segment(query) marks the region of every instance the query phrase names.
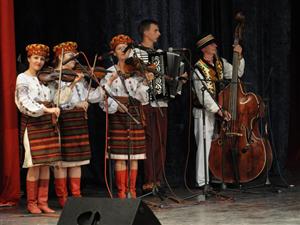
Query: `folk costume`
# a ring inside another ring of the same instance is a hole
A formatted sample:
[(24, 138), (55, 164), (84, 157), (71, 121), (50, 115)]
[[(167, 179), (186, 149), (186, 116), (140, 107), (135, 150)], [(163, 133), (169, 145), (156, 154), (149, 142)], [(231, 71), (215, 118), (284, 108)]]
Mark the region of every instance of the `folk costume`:
[[(55, 189), (61, 206), (63, 207), (67, 199), (68, 194), (67, 183), (69, 183), (69, 188), (73, 197), (81, 197), (81, 191), (80, 187), (81, 181), (81, 170), (80, 166), (89, 164), (91, 155), (87, 119), (87, 111), (80, 105), (84, 104), (88, 105), (87, 101), (93, 103), (100, 102), (104, 95), (100, 88), (93, 89), (93, 88), (88, 91), (88, 85), (84, 79), (76, 83), (72, 89), (71, 96), (68, 102), (60, 104), (62, 111), (59, 119), (59, 123), (61, 138), (61, 151), (62, 161), (55, 166), (56, 170), (60, 168), (66, 174), (58, 175), (58, 172), (55, 172)], [(54, 46), (53, 50), (57, 59), (61, 54), (64, 49), (64, 55), (68, 53), (77, 53), (77, 42), (64, 42)], [(70, 83), (61, 81), (61, 88), (68, 87)], [(74, 172), (75, 174), (70, 175), (70, 172), (65, 172), (69, 169), (77, 169), (77, 172)], [(67, 182), (67, 175), (69, 179)]]
[(37, 70), (41, 69), (49, 55), (49, 47), (42, 44), (31, 44), (26, 47), (27, 54), (29, 62), (29, 68), (24, 72), (19, 74), (16, 81), (15, 102), (21, 113), (21, 127), (20, 138), (22, 146), (22, 150), (23, 168), (28, 168), (26, 182), (27, 204), (27, 208), (30, 213), (37, 214), (42, 212), (49, 213), (55, 212), (48, 207), (49, 165), (61, 159), (61, 155), (58, 134), (53, 119), (54, 114), (46, 113), (46, 109), (53, 107), (52, 101), (55, 94), (54, 86), (50, 85), (46, 86), (41, 83), (36, 76)]

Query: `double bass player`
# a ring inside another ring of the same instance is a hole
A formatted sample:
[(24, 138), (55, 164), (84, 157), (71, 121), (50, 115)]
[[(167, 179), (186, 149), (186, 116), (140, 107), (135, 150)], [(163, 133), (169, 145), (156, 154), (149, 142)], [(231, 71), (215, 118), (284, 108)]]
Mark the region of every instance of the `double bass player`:
[[(197, 40), (196, 45), (199, 58), (195, 65), (195, 70), (193, 74), (193, 84), (201, 107), (193, 107), (194, 123), (194, 133), (197, 146), (196, 163), (196, 187), (203, 187), (209, 183), (209, 171), (208, 158), (214, 131), (215, 121), (216, 114), (221, 117), (226, 121), (230, 121), (231, 117), (230, 113), (219, 106), (217, 102), (217, 97), (220, 90), (220, 84), (223, 79), (231, 79), (232, 75), (232, 66), (226, 59), (217, 57), (217, 48), (218, 46), (215, 38), (212, 34), (207, 33), (200, 35)], [(238, 71), (238, 76), (241, 77), (244, 72), (245, 62), (242, 53), (242, 48), (239, 44), (233, 47), (233, 51), (238, 53), (240, 61)], [(203, 125), (203, 109), (205, 112), (205, 131)], [(204, 149), (204, 139), (206, 143), (206, 149)], [(202, 90), (204, 84), (207, 89)], [(206, 156), (203, 155), (206, 151)], [(205, 176), (205, 170), (207, 174)]]

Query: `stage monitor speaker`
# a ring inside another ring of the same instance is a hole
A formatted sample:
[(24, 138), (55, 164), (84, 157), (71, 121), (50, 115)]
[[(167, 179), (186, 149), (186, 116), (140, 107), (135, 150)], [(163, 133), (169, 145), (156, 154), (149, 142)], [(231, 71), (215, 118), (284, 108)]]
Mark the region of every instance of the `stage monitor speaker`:
[(121, 199), (99, 198), (85, 197), (75, 198), (70, 197), (67, 201), (63, 209), (58, 222), (58, 225), (161, 225), (161, 224), (150, 208), (142, 201), (139, 199)]

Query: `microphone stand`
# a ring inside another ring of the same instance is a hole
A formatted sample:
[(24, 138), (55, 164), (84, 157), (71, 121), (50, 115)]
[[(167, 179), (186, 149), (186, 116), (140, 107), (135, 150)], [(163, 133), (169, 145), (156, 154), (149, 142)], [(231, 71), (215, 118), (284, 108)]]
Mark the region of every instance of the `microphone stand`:
[[(152, 151), (151, 153), (152, 166), (152, 170), (154, 177), (154, 183), (151, 192), (144, 194), (138, 197), (140, 199), (141, 199), (152, 194), (153, 196), (157, 196), (160, 200), (162, 202), (167, 197), (163, 195), (165, 194), (163, 193), (162, 193), (157, 185), (156, 174), (156, 169), (154, 165), (154, 154)], [(161, 116), (164, 117), (164, 115), (163, 113), (156, 97), (156, 93), (155, 93), (152, 81), (151, 80), (151, 84), (148, 83), (149, 91), (149, 95), (152, 95), (154, 101), (159, 111)], [(140, 63), (140, 68), (142, 73), (143, 73), (144, 75), (147, 70), (146, 66), (142, 60), (143, 63)], [(157, 204), (147, 201), (148, 204), (161, 208), (162, 208), (165, 206), (161, 203)], [(139, 58), (134, 48), (133, 49), (133, 58)], [(137, 48), (139, 48), (142, 50), (146, 51), (148, 49), (141, 47), (143, 46), (137, 46)], [(161, 76), (165, 76), (158, 71), (156, 72)], [(161, 152), (160, 150), (160, 154), (162, 154)], [(152, 144), (153, 146), (153, 141)]]
[[(263, 124), (263, 120), (261, 118), (260, 122), (260, 126), (262, 131), (263, 131), (262, 138), (266, 139), (267, 143), (269, 137), (271, 139), (270, 144), (269, 142), (272, 154), (272, 160), (269, 162), (268, 158), (266, 161), (264, 178), (265, 180), (263, 184), (253, 185), (255, 186), (246, 187), (246, 189), (250, 189), (264, 187), (271, 187), (271, 191), (275, 193), (280, 193), (283, 191), (280, 189), (275, 187), (290, 188), (292, 188), (296, 186), (293, 184), (288, 184), (284, 178), (282, 177), (277, 156), (273, 137), (272, 132), (270, 116), (270, 105), (269, 107), (270, 98), (266, 95), (268, 95), (268, 91), (271, 78), (272, 78), (273, 68), (271, 66), (268, 76), (266, 84), (266, 86), (264, 81), (262, 84), (263, 89), (262, 90), (263, 95), (262, 96), (262, 100), (265, 104), (265, 113), (264, 117), (266, 118), (265, 124)], [(272, 163), (275, 159), (276, 166), (281, 179), (285, 185), (280, 185), (272, 184), (272, 183), (269, 178), (269, 172), (271, 169)]]
[[(125, 91), (128, 96), (129, 106), (129, 108), (131, 104), (133, 106), (135, 111), (138, 116), (140, 115), (138, 110), (134, 104), (134, 102), (132, 100), (128, 90), (125, 83), (124, 77), (120, 76), (119, 77), (120, 79)], [(130, 187), (130, 183), (131, 169), (131, 157), (130, 159), (131, 151), (130, 145), (128, 149), (127, 156), (128, 156), (127, 159), (127, 186)], [(117, 73), (118, 73), (117, 67), (116, 66), (112, 58), (112, 56), (109, 57), (109, 58), (113, 65)], [(131, 197), (131, 195), (130, 190), (129, 192), (128, 189), (126, 194), (128, 199), (132, 198)], [(130, 121), (128, 121), (129, 127), (130, 125)], [(128, 49), (125, 51), (124, 49), (125, 53)], [(130, 131), (130, 126), (129, 129)], [(129, 141), (131, 144), (130, 140)]]
[[(207, 166), (208, 168), (207, 157), (208, 159), (207, 152), (207, 145), (206, 140), (207, 142), (206, 134), (207, 136), (206, 125), (206, 118), (205, 99), (205, 90), (214, 100), (213, 95), (208, 88), (205, 82), (207, 82), (207, 79), (204, 78), (204, 79), (200, 77), (200, 75), (195, 71), (193, 71), (193, 74), (196, 74), (198, 77), (202, 85), (201, 90), (202, 102), (200, 102), (202, 105), (203, 106), (201, 110), (202, 114), (202, 130), (203, 128), (202, 134), (203, 148), (203, 152), (204, 158), (203, 156), (204, 175), (204, 184), (203, 193), (204, 197), (207, 197), (209, 190), (209, 184), (208, 171)], [(218, 107), (222, 110), (220, 107), (220, 106)]]
[[(124, 112), (126, 112), (129, 117), (137, 124), (141, 124), (141, 122), (134, 118), (132, 114), (129, 112), (128, 108), (121, 103), (112, 95), (109, 92), (105, 87), (104, 85), (102, 86), (94, 74), (92, 70), (92, 72), (89, 72), (76, 58), (75, 61), (80, 66), (83, 71), (90, 75), (90, 79), (91, 78), (104, 90), (106, 95), (108, 96), (116, 102), (120, 108), (122, 108)], [(109, 165), (110, 181), (110, 185), (111, 183), (111, 165)], [(128, 160), (129, 165), (127, 166), (131, 166), (130, 163), (130, 158), (128, 154)], [(128, 199), (129, 198), (131, 198), (130, 193), (129, 191), (127, 194)], [(128, 169), (129, 173), (128, 177), (129, 175), (130, 177), (130, 169)], [(109, 158), (110, 160), (110, 155), (111, 153), (109, 151)], [(128, 178), (128, 185), (129, 183), (129, 176)], [(129, 154), (131, 153), (127, 153)]]
[[(105, 94), (115, 101), (122, 110), (127, 113), (127, 114), (137, 125), (142, 124), (138, 120), (134, 118), (132, 114), (129, 112), (128, 108), (121, 103), (112, 95), (110, 93), (105, 87), (104, 85), (102, 86), (93, 72), (93, 67), (91, 71), (89, 71), (77, 60), (78, 54), (75, 59), (74, 57), (74, 60), (80, 67), (84, 72), (88, 74), (90, 78), (94, 80), (98, 85), (99, 86), (104, 90)], [(110, 188), (112, 191), (112, 184), (111, 182), (112, 178), (111, 169), (111, 165), (109, 162), (109, 168), (110, 184)], [(109, 150), (108, 157), (109, 155), (109, 161), (111, 158), (111, 153)], [(130, 157), (129, 159), (128, 157), (129, 167), (130, 165)], [(126, 194), (128, 194), (129, 195), (128, 198), (130, 198), (130, 192)], [(112, 61), (113, 61), (111, 57), (110, 55), (111, 62)], [(130, 168), (129, 171), (129, 177), (130, 175)], [(128, 183), (129, 185), (129, 180)], [(129, 155), (127, 156), (129, 157)], [(96, 57), (95, 58), (96, 60)]]

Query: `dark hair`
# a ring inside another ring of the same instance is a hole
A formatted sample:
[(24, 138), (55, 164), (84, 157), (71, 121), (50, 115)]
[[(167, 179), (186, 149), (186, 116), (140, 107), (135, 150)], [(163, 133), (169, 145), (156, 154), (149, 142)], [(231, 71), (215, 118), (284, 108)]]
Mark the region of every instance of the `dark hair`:
[(59, 66), (60, 62), (59, 56), (55, 56), (52, 61), (52, 66), (53, 68), (57, 68)]
[(143, 38), (144, 32), (149, 29), (151, 24), (157, 25), (158, 27), (158, 22), (152, 19), (146, 19), (142, 21), (141, 21), (138, 27), (138, 32), (141, 38)]

